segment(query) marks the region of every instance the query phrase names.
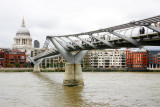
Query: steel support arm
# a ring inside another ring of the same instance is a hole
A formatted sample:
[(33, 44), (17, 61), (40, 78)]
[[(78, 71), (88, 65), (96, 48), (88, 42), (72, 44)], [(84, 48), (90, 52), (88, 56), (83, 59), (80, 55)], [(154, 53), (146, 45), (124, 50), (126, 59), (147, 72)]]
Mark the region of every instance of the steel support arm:
[(48, 38), (54, 45), (62, 56), (66, 59), (67, 62), (74, 63), (74, 59), (72, 55), (71, 55), (69, 51), (68, 51), (58, 43), (55, 39), (56, 38)]
[(90, 43), (87, 41), (77, 36), (77, 38), (91, 46), (91, 47), (96, 48), (96, 46), (91, 43)]
[(75, 63), (79, 63), (80, 65), (81, 61), (88, 52), (88, 50), (83, 50), (81, 51), (75, 55)]
[(71, 45), (65, 41), (61, 36), (60, 39), (72, 48), (74, 49), (76, 48), (72, 45)]
[(47, 53), (39, 57), (34, 59), (34, 60), (38, 60), (45, 57), (50, 57), (54, 55), (61, 54), (58, 52), (54, 52), (56, 53)]
[(34, 65), (38, 65), (42, 62), (43, 58), (36, 61), (31, 57), (28, 58), (32, 61)]
[[(33, 60), (36, 61), (40, 60), (42, 57), (42, 56), (46, 54), (45, 52), (41, 53), (40, 54), (40, 55), (34, 57)], [(43, 56), (43, 58), (44, 58), (44, 57)]]
[(148, 25), (150, 26), (145, 26), (148, 27), (150, 29), (151, 29), (159, 33), (160, 33), (160, 28), (152, 25)]
[(36, 63), (33, 58), (29, 56), (29, 59), (33, 62), (34, 66)]
[(102, 42), (108, 46), (110, 47), (114, 47), (115, 46), (106, 40), (103, 40), (93, 35), (91, 35), (92, 37)]
[(44, 52), (43, 52), (41, 53), (40, 53), (36, 56), (34, 56), (34, 59), (41, 56), (41, 54), (42, 56)]
[(83, 50), (78, 53), (74, 56), (68, 51), (63, 48), (54, 38), (49, 38), (50, 40), (54, 45), (62, 56), (66, 59), (67, 63), (76, 64), (81, 64), (81, 61), (82, 59), (88, 51), (89, 50)]
[(59, 54), (57, 55), (45, 57), (48, 58), (53, 58), (61, 56), (61, 54)]
[(71, 39), (69, 37), (66, 39), (68, 39), (73, 43), (74, 43), (81, 48), (83, 49), (85, 48), (81, 45), (75, 42)]
[(109, 32), (112, 33), (114, 35), (115, 35), (129, 42), (130, 43), (131, 43), (136, 46), (139, 46), (139, 42), (138, 42), (135, 40), (126, 36), (119, 34), (113, 31), (114, 32)]
[(49, 45), (49, 41), (47, 40), (45, 40), (45, 42), (42, 48), (42, 52), (44, 52), (48, 46)]
[[(66, 46), (62, 43), (55, 37), (54, 39), (64, 48), (67, 50), (68, 50), (68, 47)], [(56, 46), (56, 48), (57, 48), (57, 47)]]

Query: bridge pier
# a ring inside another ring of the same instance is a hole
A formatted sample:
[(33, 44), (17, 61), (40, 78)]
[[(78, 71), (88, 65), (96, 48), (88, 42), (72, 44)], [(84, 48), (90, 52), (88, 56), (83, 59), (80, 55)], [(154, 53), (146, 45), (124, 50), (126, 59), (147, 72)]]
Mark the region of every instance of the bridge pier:
[(33, 72), (36, 73), (40, 73), (40, 66), (38, 65), (34, 65), (34, 67)]
[(68, 51), (64, 48), (62, 44), (59, 43), (56, 39), (52, 38), (47, 38), (52, 42), (59, 52), (66, 60), (66, 64), (64, 77), (63, 84), (65, 86), (82, 86), (84, 85), (82, 72), (81, 65), (81, 61), (86, 54), (87, 52), (88, 54), (88, 50), (84, 50), (80, 51), (75, 55), (74, 56)]
[(40, 66), (39, 66), (42, 61), (44, 58), (40, 59), (36, 61), (34, 61), (32, 57), (29, 57), (29, 59), (33, 62), (34, 66), (33, 72), (36, 73), (40, 73)]
[(78, 86), (82, 85), (83, 87), (84, 83), (83, 80), (83, 76), (81, 66), (81, 64), (66, 64), (65, 73), (63, 83), (63, 85), (68, 86)]

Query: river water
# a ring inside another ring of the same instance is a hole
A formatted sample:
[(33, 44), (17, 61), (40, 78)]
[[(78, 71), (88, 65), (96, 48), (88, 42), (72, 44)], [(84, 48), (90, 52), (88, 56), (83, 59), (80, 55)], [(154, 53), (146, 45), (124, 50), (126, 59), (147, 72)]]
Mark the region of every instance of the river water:
[(52, 72), (36, 74), (29, 72), (21, 72), (23, 73), (16, 72), (10, 73), (12, 72), (0, 72), (0, 107), (160, 107), (160, 73), (156, 73), (124, 72), (93, 72), (83, 73), (85, 86), (81, 87), (66, 87), (62, 86), (63, 81), (64, 73)]

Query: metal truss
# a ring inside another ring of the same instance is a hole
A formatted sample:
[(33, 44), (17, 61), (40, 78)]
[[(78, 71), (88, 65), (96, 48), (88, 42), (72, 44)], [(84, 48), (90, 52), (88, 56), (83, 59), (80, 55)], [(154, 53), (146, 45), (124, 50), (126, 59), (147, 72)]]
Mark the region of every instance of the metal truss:
[[(51, 41), (56, 48), (55, 43), (61, 45), (57, 47), (61, 47), (65, 50), (69, 52), (74, 51), (88, 50), (97, 49), (106, 49), (110, 48), (115, 49), (113, 48), (130, 47), (140, 47), (144, 45), (160, 45), (160, 44), (158, 44), (160, 40), (160, 34), (159, 36), (160, 30), (160, 25), (159, 27), (154, 25), (155, 24), (159, 22), (160, 22), (160, 15), (153, 17), (144, 19), (142, 20), (134, 21), (124, 24), (107, 28), (97, 30), (86, 32), (76, 34), (64, 35), (56, 36), (58, 35), (52, 36), (47, 36), (46, 39)], [(47, 56), (52, 55), (59, 54), (59, 48), (58, 51), (53, 51), (51, 52), (49, 51), (36, 57), (36, 59), (42, 58)], [(144, 34), (140, 34), (138, 33), (139, 29), (141, 26), (145, 27), (145, 32)], [(78, 38), (79, 42), (77, 42), (72, 38)], [(134, 31), (138, 32), (137, 33), (137, 35), (134, 34)], [(61, 50), (63, 54), (64, 57), (66, 53), (63, 53), (63, 51)], [(86, 37), (84, 38), (80, 37), (82, 36)], [(150, 34), (149, 30), (152, 31)], [(69, 40), (70, 42), (66, 41)]]

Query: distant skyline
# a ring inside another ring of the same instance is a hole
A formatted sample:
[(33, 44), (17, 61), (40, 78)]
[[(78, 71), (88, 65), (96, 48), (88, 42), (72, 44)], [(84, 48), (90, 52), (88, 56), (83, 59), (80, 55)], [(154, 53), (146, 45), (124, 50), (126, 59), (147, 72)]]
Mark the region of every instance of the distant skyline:
[[(105, 28), (129, 22), (133, 20), (137, 20), (154, 16), (160, 15), (160, 0), (104, 0), (0, 0), (0, 14), (1, 12), (0, 21), (0, 47), (10, 47), (14, 43), (13, 39), (16, 35), (17, 30), (21, 27), (21, 22), (24, 15), (26, 27), (30, 32), (31, 36), (33, 40), (38, 40), (40, 43), (41, 48), (47, 35), (55, 35), (70, 34), (83, 32), (90, 31), (102, 28)], [(33, 41), (32, 43), (33, 46)]]

